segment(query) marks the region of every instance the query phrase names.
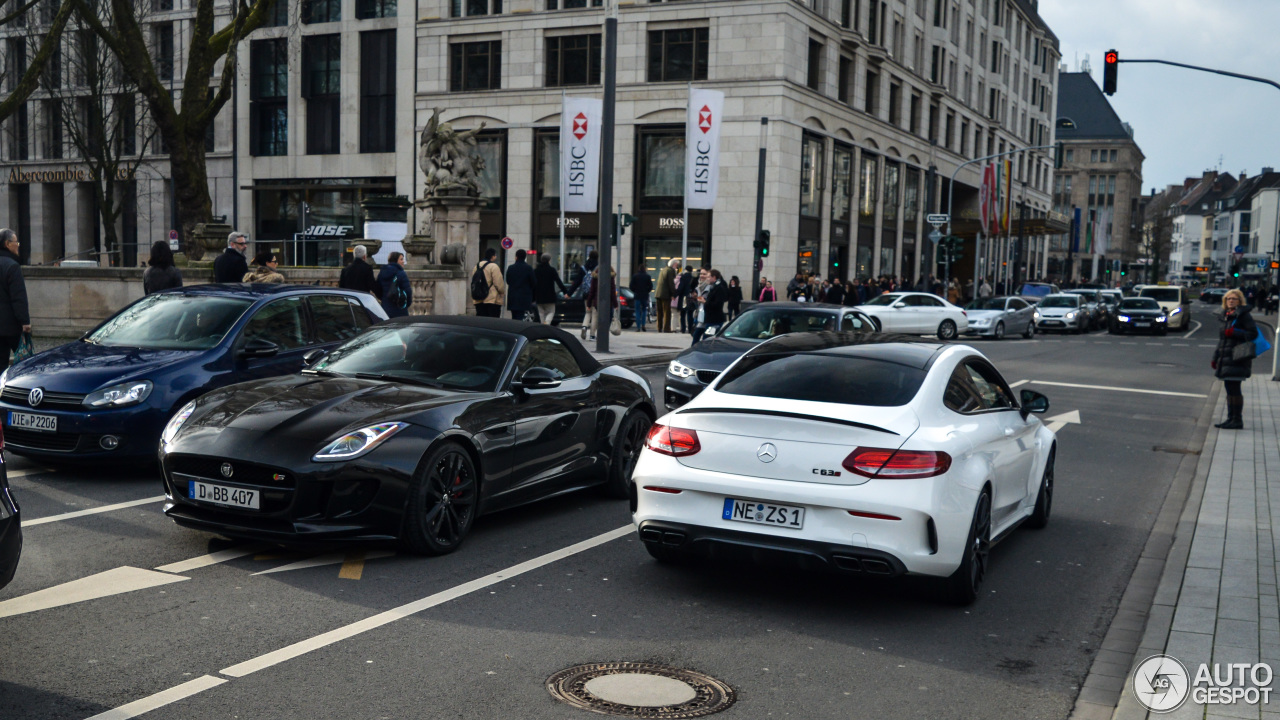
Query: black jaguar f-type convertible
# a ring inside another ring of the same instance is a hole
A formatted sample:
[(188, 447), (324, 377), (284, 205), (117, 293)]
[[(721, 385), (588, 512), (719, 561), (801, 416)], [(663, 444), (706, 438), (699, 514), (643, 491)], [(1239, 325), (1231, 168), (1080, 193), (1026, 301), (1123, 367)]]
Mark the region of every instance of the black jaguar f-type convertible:
[(656, 413), (652, 392), (645, 378), (622, 367), (602, 367), (572, 335), (553, 327), (501, 319), (429, 316), (400, 318), (375, 326), (326, 355), (317, 350), (302, 374), (236, 384), (210, 393), (180, 409), (164, 430), (160, 450), (166, 493), (165, 514), (181, 525), (231, 536), (273, 541), (398, 539), (407, 549), (428, 555), (453, 552), (466, 537), (477, 515), (596, 485), (619, 497), (628, 496), (631, 470)]

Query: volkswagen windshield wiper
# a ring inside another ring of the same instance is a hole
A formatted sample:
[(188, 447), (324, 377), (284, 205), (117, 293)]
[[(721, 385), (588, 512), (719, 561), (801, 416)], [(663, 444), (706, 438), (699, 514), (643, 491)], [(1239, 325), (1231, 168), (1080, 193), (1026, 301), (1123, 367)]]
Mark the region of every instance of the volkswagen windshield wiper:
[(359, 372), (355, 374), (355, 378), (379, 380), (394, 382), (405, 382), (411, 384), (440, 389), (444, 387), (444, 385), (436, 381), (387, 373), (375, 373)]
[(346, 377), (345, 375), (335, 372), (327, 370), (306, 368), (300, 371), (305, 374), (311, 374), (329, 377)]

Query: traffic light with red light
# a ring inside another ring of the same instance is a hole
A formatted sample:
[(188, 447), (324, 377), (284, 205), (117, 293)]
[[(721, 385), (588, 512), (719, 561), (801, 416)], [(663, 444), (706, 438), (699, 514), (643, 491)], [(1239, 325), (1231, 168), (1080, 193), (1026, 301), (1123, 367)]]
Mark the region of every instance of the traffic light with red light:
[(1110, 96), (1115, 94), (1117, 82), (1118, 52), (1113, 49), (1106, 52), (1105, 57), (1104, 68), (1103, 89), (1104, 93)]

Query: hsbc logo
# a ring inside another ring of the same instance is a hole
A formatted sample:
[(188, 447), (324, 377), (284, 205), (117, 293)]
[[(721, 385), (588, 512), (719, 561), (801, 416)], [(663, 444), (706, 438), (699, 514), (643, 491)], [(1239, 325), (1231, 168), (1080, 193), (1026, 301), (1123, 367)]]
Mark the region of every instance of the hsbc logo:
[(572, 133), (580, 142), (588, 133), (588, 120), (584, 113), (580, 113), (572, 119)]
[(709, 132), (712, 127), (712, 114), (710, 109), (706, 104), (698, 111), (698, 127), (703, 134)]

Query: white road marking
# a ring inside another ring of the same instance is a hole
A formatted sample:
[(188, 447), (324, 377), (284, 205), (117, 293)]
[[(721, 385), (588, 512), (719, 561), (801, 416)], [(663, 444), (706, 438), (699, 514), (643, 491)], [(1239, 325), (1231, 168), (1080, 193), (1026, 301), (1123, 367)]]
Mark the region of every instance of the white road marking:
[(0, 602), (0, 618), (33, 612), (187, 580), (190, 578), (126, 566), (117, 568), (59, 585)]
[[(253, 575), (262, 575), (336, 564), (343, 564), (347, 558), (347, 553), (333, 553), (314, 557), (255, 573)], [(367, 554), (364, 559), (369, 560), (388, 557), (395, 555), (393, 551), (375, 551)]]
[(1023, 379), (1011, 384), (1009, 387), (1012, 389), (1028, 383), (1031, 380)]
[(229, 681), (209, 675), (205, 675), (185, 683), (91, 717), (87, 720), (127, 720), (194, 695)]
[(1183, 338), (1189, 338), (1202, 327), (1202, 323), (1193, 320), (1192, 322), (1196, 327), (1188, 332)]
[(1174, 343), (1170, 345), (1173, 347), (1190, 347), (1190, 344), (1186, 343)]
[(1203, 343), (1198, 345), (1198, 347), (1205, 348), (1213, 348), (1217, 346), (1214, 344), (1207, 344)]
[(44, 468), (26, 468), (28, 469), (15, 470), (6, 472), (6, 477), (9, 479), (14, 479), (32, 475), (56, 472), (55, 470)]
[(1032, 380), (1031, 382), (1035, 384), (1064, 387), (1137, 393), (1179, 397), (1208, 398), (1206, 394), (1189, 393), (1132, 388), (1067, 383), (1046, 381)]
[(634, 532), (634, 526), (629, 524), (589, 539), (440, 592), (427, 597), (378, 614), (221, 670), (220, 675), (238, 678), (377, 628), (541, 567), (588, 550)]
[(1068, 424), (1080, 424), (1082, 423), (1078, 409), (1052, 417), (1045, 419), (1046, 426), (1052, 431), (1056, 433)]
[(155, 570), (170, 573), (181, 573), (217, 564), (258, 552), (264, 548), (259, 545), (250, 545), (228, 549), (189, 559), (172, 563), (155, 568)]
[(164, 495), (145, 499), (137, 500), (51, 516), (32, 519), (23, 519), (21, 524), (24, 528), (96, 514), (108, 512), (148, 504), (156, 503), (165, 500)]

